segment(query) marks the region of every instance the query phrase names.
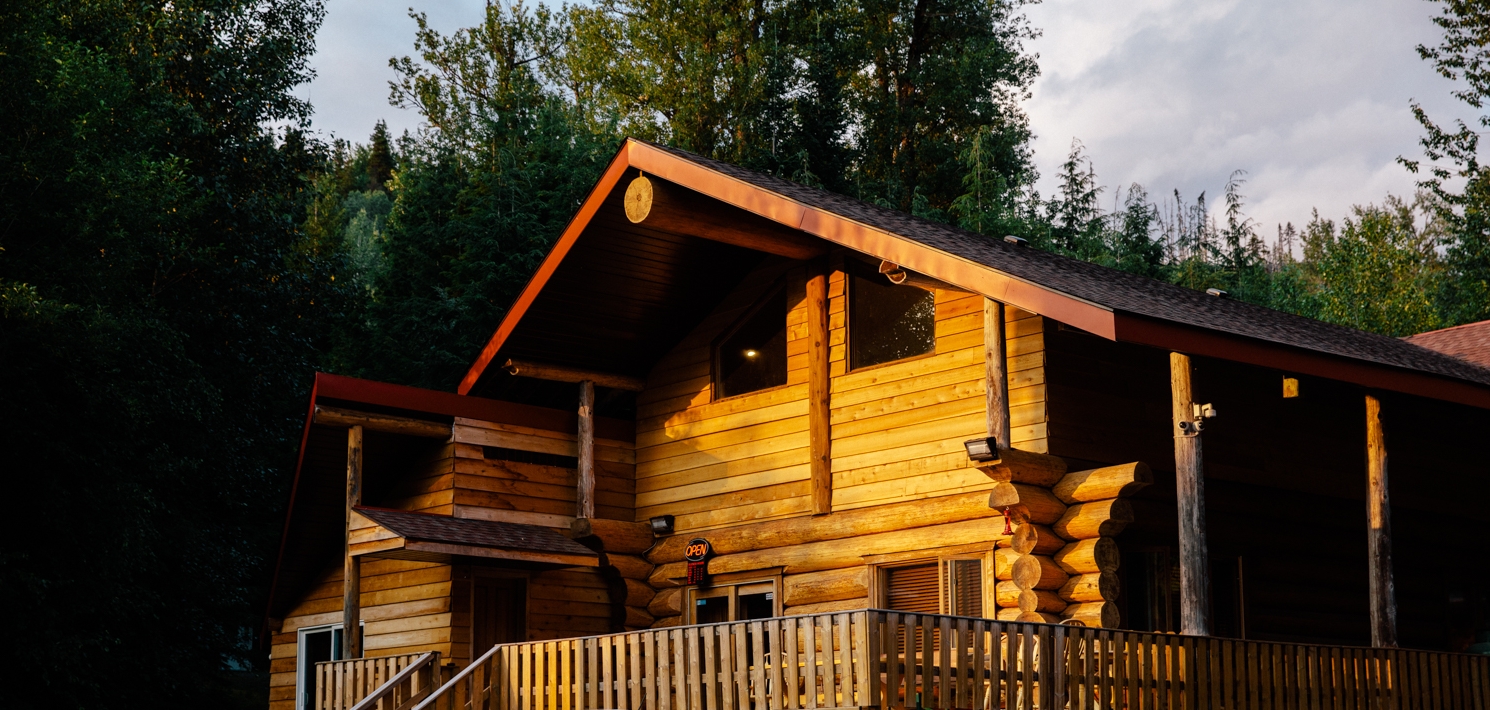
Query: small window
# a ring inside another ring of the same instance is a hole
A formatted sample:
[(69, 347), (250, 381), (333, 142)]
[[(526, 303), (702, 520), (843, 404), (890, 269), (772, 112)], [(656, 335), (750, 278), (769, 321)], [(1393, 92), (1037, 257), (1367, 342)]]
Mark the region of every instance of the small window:
[(960, 616), (983, 617), (985, 605), (984, 567), (985, 557), (961, 557), (926, 561), (881, 568), (883, 607), (889, 610), (921, 614), (948, 614)]
[(764, 619), (778, 615), (776, 585), (775, 581), (758, 581), (746, 583), (713, 585), (706, 588), (691, 588), (687, 595), (692, 613), (691, 623), (703, 624)]
[(935, 351), (935, 302), (933, 293), (916, 287), (892, 284), (883, 278), (873, 279), (851, 273), (848, 335), (850, 368), (855, 369), (927, 354)]
[(720, 398), (738, 395), (787, 384), (787, 359), (786, 336), (787, 301), (784, 289), (779, 288), (766, 298), (724, 338), (717, 350), (717, 385)]

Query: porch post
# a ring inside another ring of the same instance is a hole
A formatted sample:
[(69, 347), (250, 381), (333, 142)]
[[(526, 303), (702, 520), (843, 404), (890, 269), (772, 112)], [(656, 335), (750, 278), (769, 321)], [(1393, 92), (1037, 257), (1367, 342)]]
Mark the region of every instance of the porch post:
[(1372, 645), (1378, 647), (1396, 647), (1396, 608), (1392, 566), (1387, 454), (1384, 432), (1380, 417), (1380, 402), (1375, 396), (1366, 395), (1366, 416), (1368, 479), (1367, 503), (1368, 513), (1368, 547), (1371, 627)]
[(1209, 635), (1210, 609), (1204, 495), (1202, 446), (1193, 405), (1190, 357), (1173, 351), (1170, 358), (1179, 531), (1180, 590), (1181, 596), (1181, 633), (1195, 635)]
[(344, 538), (344, 584), (342, 650), (342, 659), (353, 659), (362, 657), (362, 647), (360, 629), (360, 558), (353, 556), (351, 548), (351, 531), (353, 508), (361, 504), (362, 491), (363, 426), (355, 425), (348, 428), (346, 504), (346, 526)]
[(808, 333), (808, 402), (811, 488), (813, 513), (818, 515), (832, 513), (833, 486), (831, 468), (830, 376), (830, 350), (828, 284), (828, 266), (826, 258), (821, 257), (808, 262), (805, 287)]
[(576, 517), (588, 519), (595, 516), (594, 494), (595, 486), (594, 453), (594, 381), (584, 380), (579, 383), (577, 453), (578, 463), (576, 500), (577, 504)]
[(1005, 304), (985, 297), (984, 304), (984, 322), (987, 431), (989, 436), (994, 438), (999, 449), (1012, 449), (1010, 408), (1008, 392), (1007, 341), (1006, 337)]

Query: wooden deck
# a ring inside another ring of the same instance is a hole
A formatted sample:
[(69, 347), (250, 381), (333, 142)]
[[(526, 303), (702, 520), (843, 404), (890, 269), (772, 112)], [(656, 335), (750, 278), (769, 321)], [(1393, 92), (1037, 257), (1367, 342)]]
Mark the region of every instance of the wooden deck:
[(679, 627), (567, 640), (503, 645), (493, 648), (416, 707), (446, 710), (824, 710), (830, 708), (925, 708), (946, 710), (1131, 708), (1189, 710), (1213, 708), (1314, 710), (1412, 708), (1485, 710), (1490, 703), (1490, 657), (1407, 650), (1317, 646), (1222, 639), (870, 610), (711, 625)]

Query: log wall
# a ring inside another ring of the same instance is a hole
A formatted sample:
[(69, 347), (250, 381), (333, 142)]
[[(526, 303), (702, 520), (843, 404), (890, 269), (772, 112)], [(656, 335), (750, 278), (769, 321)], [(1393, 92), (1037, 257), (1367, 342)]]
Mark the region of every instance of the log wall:
[[(636, 520), (672, 513), (679, 531), (699, 531), (756, 521), (811, 514), (807, 398), (807, 333), (803, 270), (776, 263), (759, 268), (655, 368), (638, 400), (636, 488)], [(836, 269), (829, 280), (833, 511), (839, 511), (991, 488), (991, 481), (969, 465), (961, 443), (985, 431), (981, 297), (950, 291), (936, 291), (936, 350), (932, 355), (846, 372), (845, 276)], [(760, 298), (778, 286), (788, 289), (788, 385), (720, 400), (714, 399), (711, 360), (713, 343)], [(1015, 445), (1031, 451), (1045, 451), (1045, 422), (1042, 319), (1011, 308), (1008, 317), (1011, 394)]]
[[(681, 622), (682, 542), (700, 534), (712, 540), (716, 556), (708, 568), (715, 575), (781, 569), (784, 613), (814, 613), (869, 607), (873, 584), (865, 556), (983, 544), (989, 554), (1004, 536), (1001, 513), (988, 507), (991, 479), (969, 464), (962, 441), (986, 435), (985, 359), (982, 297), (951, 291), (935, 291), (936, 347), (932, 354), (847, 372), (845, 274), (836, 268), (829, 278), (830, 414), (832, 513), (811, 517), (807, 392), (805, 270), (769, 263), (756, 271), (653, 370), (638, 400), (636, 520), (672, 513), (677, 531), (646, 555), (655, 566), (648, 583), (659, 591), (646, 610), (664, 627)], [(723, 399), (713, 399), (712, 346), (757, 300), (779, 286), (788, 290), (788, 373), (787, 386)], [(1010, 308), (1006, 317), (1014, 444), (1027, 452), (1047, 449), (1042, 318)], [(985, 581), (987, 605), (994, 606), (994, 571), (990, 565)]]

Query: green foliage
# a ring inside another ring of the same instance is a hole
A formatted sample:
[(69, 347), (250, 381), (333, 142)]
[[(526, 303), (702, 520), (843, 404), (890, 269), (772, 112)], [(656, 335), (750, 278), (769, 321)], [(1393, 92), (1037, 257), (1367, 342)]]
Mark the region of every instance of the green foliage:
[[(370, 297), (358, 327), (348, 332), (338, 353), (344, 370), (368, 377), (440, 389), (452, 390), (617, 148), (619, 138), (562, 98), (547, 77), (567, 30), (564, 17), (520, 6), (489, 5), (484, 24), (445, 36), (429, 28), (422, 15), (417, 15), (419, 60), (407, 57), (392, 62), (400, 76), (392, 91), (395, 102), (419, 110), (436, 129), (401, 141), (386, 222), (377, 223), (376, 199), (347, 194), (342, 231), (358, 260), (362, 243), (377, 244), (380, 254), (368, 249)], [(363, 240), (364, 229), (375, 236)]]
[[(1461, 120), (1448, 127), (1434, 122), (1416, 102), (1411, 108), (1426, 133), (1420, 142), (1429, 163), (1398, 158), (1414, 174), (1426, 169), (1427, 176), (1418, 184), (1436, 198), (1431, 207), (1447, 233), (1445, 256), (1446, 281), (1439, 293), (1450, 323), (1462, 323), (1490, 318), (1490, 176), (1478, 160), (1479, 133)], [(1490, 116), (1482, 112), (1490, 92), (1490, 7), (1473, 0), (1434, 0), (1441, 4), (1441, 13), (1433, 20), (1445, 33), (1438, 47), (1418, 46), (1418, 55), (1432, 63), (1441, 76), (1464, 83), (1452, 95), (1479, 112), (1480, 128), (1490, 127)], [(1464, 185), (1455, 191), (1452, 184)]]
[(1382, 334), (1403, 336), (1448, 326), (1436, 299), (1442, 278), (1442, 265), (1435, 248), (1439, 245), (1431, 226), (1419, 228), (1417, 216), (1423, 200), (1414, 205), (1389, 195), (1381, 205), (1356, 206), (1337, 231), (1335, 223), (1315, 216), (1303, 231), (1304, 259), (1309, 276), (1314, 280), (1318, 312), (1312, 315), (1321, 319)]
[(304, 175), (320, 158), (293, 129), (277, 137), (263, 126), (301, 121), (309, 110), (289, 89), (302, 81), (322, 6), (309, 0), (193, 0), (165, 2), (18, 0), (0, 8), (0, 163), (0, 413), (0, 447), (6, 452), (7, 494), (20, 503), (5, 517), (0, 592), (13, 638), (0, 660), (21, 683), (8, 696), (9, 707), (263, 707), (263, 675), (244, 698), (227, 669), (260, 667), (262, 654), (249, 651), (260, 623), (267, 559), (274, 551), (308, 380), (323, 334), (335, 328), (345, 289), (334, 279), (344, 262), (336, 245), (308, 237), (299, 228), (310, 195)]

